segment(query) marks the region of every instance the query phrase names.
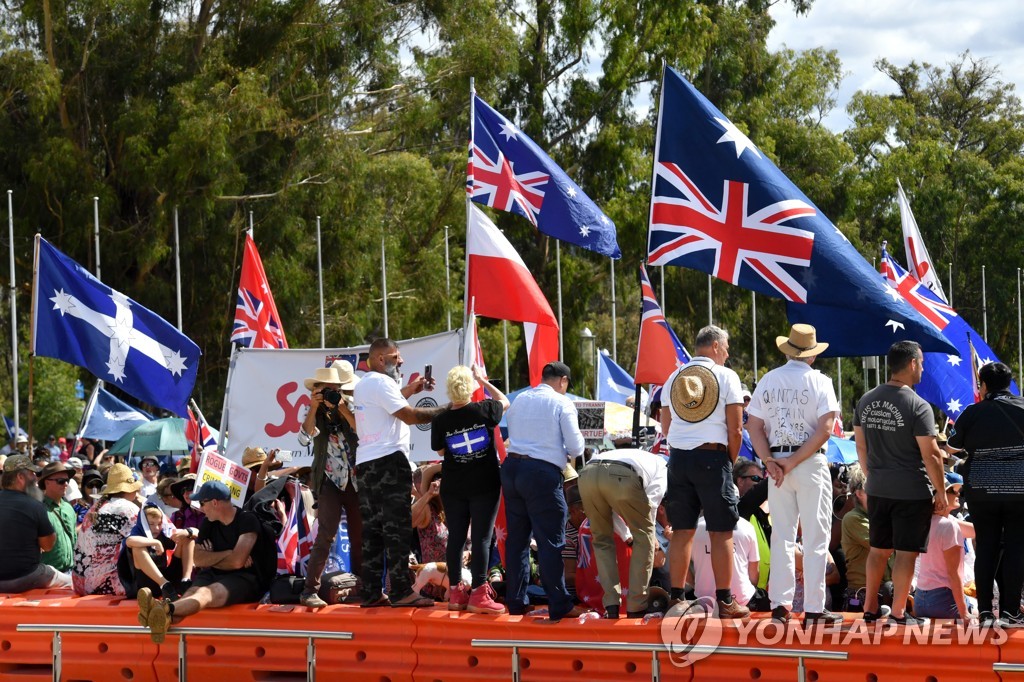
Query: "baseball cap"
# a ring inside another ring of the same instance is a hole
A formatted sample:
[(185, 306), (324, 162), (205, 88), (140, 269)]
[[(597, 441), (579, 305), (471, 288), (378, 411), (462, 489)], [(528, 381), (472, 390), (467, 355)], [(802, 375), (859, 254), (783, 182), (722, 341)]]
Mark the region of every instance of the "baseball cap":
[(571, 378), (570, 368), (562, 362), (555, 361), (546, 364), (542, 371), (542, 378), (545, 379), (556, 377), (562, 377)]
[(963, 486), (963, 479), (961, 475), (953, 472), (945, 473), (946, 486), (946, 490), (954, 486)]
[(226, 485), (219, 481), (213, 480), (205, 482), (191, 497), (192, 502), (199, 503), (214, 500), (230, 500), (231, 494)]
[(83, 464), (82, 460), (78, 457), (70, 457), (67, 461), (67, 463), (76, 469), (83, 469)]
[(34, 464), (31, 458), (27, 455), (11, 455), (4, 461), (3, 470), (6, 473), (27, 470), (38, 474), (42, 468)]

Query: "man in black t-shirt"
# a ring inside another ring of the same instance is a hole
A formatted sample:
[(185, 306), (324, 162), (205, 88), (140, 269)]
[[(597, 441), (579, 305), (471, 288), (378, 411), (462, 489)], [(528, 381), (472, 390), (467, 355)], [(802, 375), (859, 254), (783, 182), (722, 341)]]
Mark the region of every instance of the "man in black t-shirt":
[(0, 555), (4, 558), (0, 565), (0, 592), (18, 593), (33, 589), (71, 586), (70, 577), (41, 562), (41, 553), (52, 549), (56, 543), (56, 534), (43, 504), (29, 496), (25, 491), (29, 485), (36, 485), (36, 475), (40, 470), (27, 455), (16, 454), (8, 457), (4, 463), (0, 499)]
[(207, 481), (192, 496), (192, 501), (200, 506), (206, 517), (199, 529), (194, 556), (195, 565), (201, 569), (194, 579), (192, 587), (177, 601), (154, 600), (151, 590), (144, 588), (138, 592), (139, 621), (150, 628), (153, 641), (161, 644), (171, 622), (178, 622), (185, 617), (207, 608), (218, 608), (234, 604), (258, 602), (269, 587), (276, 571), (276, 549), (274, 541), (255, 514), (239, 509), (232, 504), (230, 490), (220, 481)]

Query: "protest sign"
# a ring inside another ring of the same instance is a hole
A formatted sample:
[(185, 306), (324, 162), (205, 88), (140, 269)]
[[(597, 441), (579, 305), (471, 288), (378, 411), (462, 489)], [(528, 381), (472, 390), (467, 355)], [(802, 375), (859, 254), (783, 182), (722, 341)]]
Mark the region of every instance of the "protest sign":
[(202, 457), (198, 471), (195, 487), (196, 491), (203, 483), (213, 480), (221, 481), (231, 491), (231, 502), (240, 509), (244, 503), (250, 477), (253, 472), (213, 452), (205, 452)]

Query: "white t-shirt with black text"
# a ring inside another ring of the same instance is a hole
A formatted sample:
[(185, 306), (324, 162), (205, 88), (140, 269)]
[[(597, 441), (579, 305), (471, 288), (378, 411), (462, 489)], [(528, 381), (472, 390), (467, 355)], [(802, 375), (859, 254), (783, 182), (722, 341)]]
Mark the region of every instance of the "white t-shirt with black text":
[[(756, 534), (752, 525), (745, 519), (739, 518), (733, 532), (734, 560), (731, 589), (739, 604), (746, 605), (755, 594), (755, 586), (750, 582), (748, 564), (759, 562), (759, 553)], [(711, 558), (711, 545), (705, 519), (702, 515), (698, 521), (693, 543), (692, 558), (694, 569), (694, 587), (696, 596), (715, 599), (716, 583)]]
[[(838, 412), (839, 408), (832, 382), (829, 378), (806, 363), (798, 360), (789, 360), (786, 364), (766, 373), (758, 383), (748, 409), (749, 414), (764, 421), (767, 429), (767, 437), (770, 446), (801, 446), (815, 432), (819, 418), (831, 412)], [(777, 457), (786, 457), (792, 453), (778, 453)]]
[(355, 387), (354, 394), (354, 411), (359, 445), (357, 451), (357, 464), (368, 462), (399, 451), (408, 456), (410, 449), (410, 435), (409, 426), (393, 415), (410, 404), (401, 393), (398, 383), (388, 376), (378, 372), (367, 372)]

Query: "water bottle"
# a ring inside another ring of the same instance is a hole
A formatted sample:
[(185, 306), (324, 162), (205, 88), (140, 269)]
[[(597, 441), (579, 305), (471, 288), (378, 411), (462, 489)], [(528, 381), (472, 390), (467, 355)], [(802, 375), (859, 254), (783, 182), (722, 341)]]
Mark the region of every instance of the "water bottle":
[(587, 621), (600, 619), (600, 615), (596, 612), (592, 611), (587, 612), (583, 613), (578, 617), (578, 621), (581, 625), (587, 622)]

